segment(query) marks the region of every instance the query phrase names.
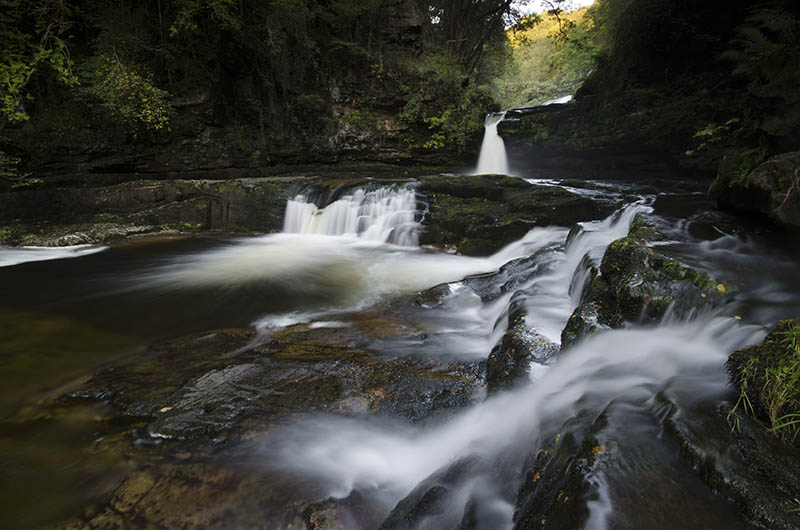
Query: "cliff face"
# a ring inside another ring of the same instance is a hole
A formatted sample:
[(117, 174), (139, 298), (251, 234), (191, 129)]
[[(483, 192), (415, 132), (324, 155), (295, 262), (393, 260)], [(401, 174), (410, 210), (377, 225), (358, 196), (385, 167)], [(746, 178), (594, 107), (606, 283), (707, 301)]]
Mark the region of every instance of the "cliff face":
[[(271, 22), (269, 8), (256, 5), (271, 27), (248, 27), (249, 18), (243, 16), (232, 29), (213, 18), (194, 22), (199, 28), (184, 36), (172, 25), (169, 34), (142, 36), (158, 52), (126, 51), (114, 45), (112, 66), (141, 85), (139, 93), (132, 90), (127, 77), (106, 94), (97, 74), (108, 75), (97, 62), (108, 58), (108, 42), (129, 41), (130, 35), (118, 33), (112, 17), (124, 17), (123, 8), (108, 8), (109, 13), (79, 12), (87, 24), (70, 45), (75, 57), (77, 85), (66, 87), (45, 78), (35, 78), (28, 88), (34, 96), (25, 108), (31, 119), (22, 122), (0, 123), (0, 188), (10, 184), (3, 179), (8, 160), (19, 159), (18, 172), (40, 178), (94, 174), (140, 174), (163, 177), (182, 175), (196, 178), (264, 175), (276, 166), (365, 160), (398, 164), (456, 162), (462, 148), (450, 145), (425, 146), (432, 133), (426, 119), (439, 115), (457, 94), (430, 78), (419, 65), (430, 54), (423, 33), (425, 16), (413, 1), (393, 0), (356, 9), (352, 18), (346, 17), (346, 6), (333, 9), (309, 0), (297, 5), (301, 30), (284, 21)], [(163, 93), (166, 127), (142, 130), (130, 125), (151, 109), (134, 101), (121, 122), (118, 109), (129, 97), (145, 99)], [(147, 26), (133, 19), (127, 31), (147, 31)], [(164, 2), (164, 10), (180, 8), (180, 3)], [(156, 17), (143, 6), (137, 16)], [(198, 31), (207, 31), (205, 42), (198, 37)]]

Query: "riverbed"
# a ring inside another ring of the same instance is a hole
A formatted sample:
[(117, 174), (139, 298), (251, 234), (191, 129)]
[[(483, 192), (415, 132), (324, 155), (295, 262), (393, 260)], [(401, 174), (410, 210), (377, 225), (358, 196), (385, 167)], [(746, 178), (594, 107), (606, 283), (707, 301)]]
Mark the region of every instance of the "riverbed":
[[(204, 235), (142, 239), (114, 245), (56, 250), (2, 248), (2, 296), (0, 460), (4, 470), (2, 527), (10, 528), (68, 525), (106, 528), (136, 525), (289, 528), (533, 528), (536, 513), (564, 513), (564, 529), (574, 515), (585, 528), (752, 528), (752, 523), (732, 501), (711, 489), (681, 453), (679, 439), (667, 434), (667, 419), (697, 432), (712, 432), (725, 422), (715, 411), (733, 398), (723, 366), (732, 350), (759, 341), (779, 318), (800, 314), (800, 257), (790, 237), (719, 213), (702, 196), (594, 179), (591, 183), (530, 181), (567, 188), (604, 204), (613, 214), (573, 226), (535, 226), (518, 240), (485, 257), (471, 257), (417, 244), (425, 226), (426, 198), (416, 194), (414, 183), (352, 187), (326, 202), (303, 190), (287, 202), (283, 232), (248, 236)], [(600, 332), (557, 354), (562, 332), (610, 242), (625, 236), (636, 215), (645, 215), (665, 237), (652, 248), (712, 277), (732, 293), (722, 304), (687, 315), (628, 322), (624, 328)], [(507, 330), (510, 307), (525, 307), (525, 329), (554, 348), (529, 366), (528, 381), (505, 390), (487, 393), (486, 358)], [(564, 508), (540, 505), (527, 485), (549, 478), (536, 459), (549, 452), (561, 452), (586, 468), (574, 478), (582, 485), (553, 483), (553, 496)], [(592, 460), (580, 448), (588, 443)]]

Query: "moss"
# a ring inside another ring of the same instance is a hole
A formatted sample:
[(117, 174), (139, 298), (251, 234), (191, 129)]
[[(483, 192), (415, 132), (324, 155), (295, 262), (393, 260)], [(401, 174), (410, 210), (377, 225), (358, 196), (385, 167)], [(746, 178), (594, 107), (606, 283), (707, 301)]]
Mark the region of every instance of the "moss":
[(38, 242), (38, 237), (34, 234), (24, 234), (20, 239), (20, 245), (25, 246), (35, 246)]
[(663, 240), (664, 236), (659, 232), (647, 221), (645, 216), (641, 215), (637, 215), (634, 220), (631, 226), (628, 237), (641, 241), (651, 242)]
[(499, 175), (482, 175), (475, 177), (436, 176), (422, 178), (418, 189), (428, 201), (430, 210), (424, 221), (425, 227), (421, 240), (423, 244), (450, 246), (458, 245), (459, 251), (466, 254), (488, 255), (522, 236), (533, 227), (553, 224), (567, 226), (583, 220), (598, 217), (600, 209), (592, 200), (554, 186), (534, 186), (520, 179)]
[(463, 254), (476, 256), (489, 255), (496, 249), (496, 242), (491, 240), (476, 238), (464, 238), (458, 245), (458, 251)]
[(738, 350), (732, 354), (726, 365), (732, 381), (739, 391), (739, 397), (734, 411), (740, 408), (746, 413), (758, 419), (766, 421), (770, 430), (787, 443), (797, 444), (800, 431), (800, 319), (781, 321), (761, 344)]

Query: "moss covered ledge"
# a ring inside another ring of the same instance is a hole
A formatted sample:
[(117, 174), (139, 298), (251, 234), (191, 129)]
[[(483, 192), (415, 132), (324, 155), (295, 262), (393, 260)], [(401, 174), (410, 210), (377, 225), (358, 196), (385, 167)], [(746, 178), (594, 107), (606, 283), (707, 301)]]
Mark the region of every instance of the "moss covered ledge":
[(735, 351), (730, 357), (726, 364), (731, 381), (740, 394), (735, 408), (762, 422), (773, 433), (789, 444), (800, 446), (800, 318), (782, 320), (767, 336), (762, 343)]
[(663, 235), (657, 231), (644, 215), (639, 215), (635, 219), (627, 236), (613, 241), (606, 250), (599, 268), (579, 306), (570, 317), (562, 333), (562, 348), (568, 347), (584, 337), (602, 329), (621, 328), (627, 322), (660, 320), (670, 309), (680, 316), (687, 316), (699, 308), (715, 306), (721, 304), (733, 289), (704, 274), (682, 264), (677, 260), (656, 252), (649, 244), (663, 239)]
[(489, 255), (521, 237), (534, 227), (551, 225), (570, 226), (578, 222), (597, 218), (606, 213), (603, 206), (592, 200), (556, 186), (533, 185), (519, 178), (502, 175), (459, 176), (449, 175), (438, 175), (420, 178), (418, 190), (428, 205), (428, 211), (423, 220), (424, 229), (420, 242), (425, 245), (455, 248), (462, 254), (477, 256)]

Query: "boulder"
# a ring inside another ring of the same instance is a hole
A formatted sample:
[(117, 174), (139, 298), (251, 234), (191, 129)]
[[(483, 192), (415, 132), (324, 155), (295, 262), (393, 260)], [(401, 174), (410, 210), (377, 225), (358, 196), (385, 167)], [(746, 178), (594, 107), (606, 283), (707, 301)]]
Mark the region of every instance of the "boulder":
[(461, 176), (441, 176), (421, 178), (418, 190), (427, 200), (429, 211), (423, 219), (424, 230), (421, 236), (421, 244), (454, 247), (463, 254), (478, 256), (489, 255), (521, 237), (534, 227), (551, 225), (570, 226), (578, 222), (602, 217), (605, 209), (594, 201), (556, 186), (531, 185), (522, 179), (501, 175)]
[(788, 446), (766, 431), (763, 426), (744, 414), (741, 406), (733, 406), (727, 402), (720, 404), (703, 404), (692, 409), (691, 421), (678, 412), (678, 407), (661, 396), (669, 412), (663, 422), (663, 432), (679, 444), (681, 457), (690, 463), (702, 481), (714, 491), (734, 501), (748, 519), (760, 527), (781, 530), (788, 530), (800, 527), (800, 512), (797, 500), (800, 495), (800, 467), (797, 449)]
[(733, 288), (683, 265), (678, 261), (659, 253), (647, 244), (664, 238), (641, 214), (634, 221), (628, 236), (614, 241), (607, 247), (600, 266), (599, 275), (594, 271), (594, 277), (579, 307), (574, 311), (562, 332), (562, 348), (568, 347), (580, 339), (601, 329), (622, 327), (625, 321), (658, 321), (670, 310), (679, 316), (688, 316), (703, 308), (721, 304)]
[(719, 207), (743, 213), (761, 214), (778, 224), (794, 227), (800, 227), (800, 151), (789, 152), (763, 160), (757, 151), (747, 151), (740, 154), (729, 154), (720, 162), (717, 177), (709, 189), (709, 195), (717, 200)]
[(507, 328), (500, 343), (494, 347), (487, 361), (487, 381), (489, 393), (510, 388), (529, 381), (531, 363), (535, 363), (548, 366), (559, 350), (559, 346), (526, 325), (525, 319), (526, 311), (524, 305), (524, 296), (522, 291), (517, 292), (510, 305)]

